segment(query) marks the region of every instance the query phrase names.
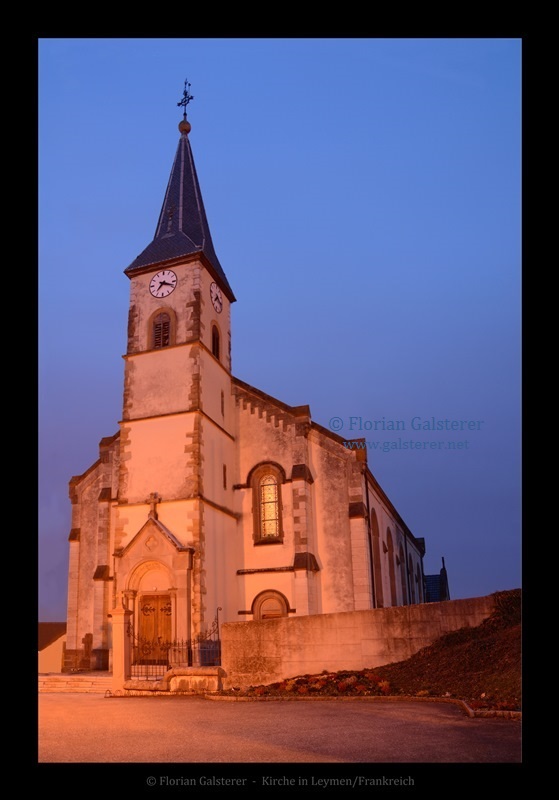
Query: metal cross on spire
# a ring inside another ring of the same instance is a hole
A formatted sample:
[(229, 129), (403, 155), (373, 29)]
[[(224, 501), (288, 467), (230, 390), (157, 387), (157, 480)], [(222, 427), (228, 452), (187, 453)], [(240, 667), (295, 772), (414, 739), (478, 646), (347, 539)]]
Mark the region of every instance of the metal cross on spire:
[(191, 84), (185, 79), (184, 85), (184, 89), (182, 99), (176, 105), (184, 108), (183, 119), (186, 120), (186, 107), (189, 103), (194, 98), (189, 91)]

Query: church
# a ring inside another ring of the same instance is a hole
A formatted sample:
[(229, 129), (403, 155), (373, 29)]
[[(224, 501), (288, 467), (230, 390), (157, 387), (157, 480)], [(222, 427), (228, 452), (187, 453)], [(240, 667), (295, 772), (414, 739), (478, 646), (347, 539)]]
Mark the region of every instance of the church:
[(313, 421), (309, 405), (291, 406), (231, 374), (231, 305), (237, 300), (214, 248), (195, 167), (186, 110), (190, 97), (185, 84), (177, 148), (153, 239), (124, 271), (130, 282), (127, 349), (124, 360), (122, 413), (117, 432), (99, 441), (99, 457), (86, 472), (69, 480), (72, 519), (69, 543), (67, 630), (63, 671), (111, 669), (111, 609), (128, 609), (132, 633), (143, 640), (193, 640), (222, 623), (369, 609), (425, 602), (424, 540), (413, 535), (368, 467), (366, 449), (348, 449), (342, 437)]

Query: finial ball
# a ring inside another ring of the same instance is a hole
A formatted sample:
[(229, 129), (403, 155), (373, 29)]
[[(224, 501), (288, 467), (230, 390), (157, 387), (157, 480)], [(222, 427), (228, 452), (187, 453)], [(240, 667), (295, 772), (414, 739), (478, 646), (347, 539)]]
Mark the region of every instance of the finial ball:
[(189, 134), (191, 130), (191, 126), (189, 122), (186, 120), (182, 120), (179, 124), (178, 128), (181, 133), (184, 133)]

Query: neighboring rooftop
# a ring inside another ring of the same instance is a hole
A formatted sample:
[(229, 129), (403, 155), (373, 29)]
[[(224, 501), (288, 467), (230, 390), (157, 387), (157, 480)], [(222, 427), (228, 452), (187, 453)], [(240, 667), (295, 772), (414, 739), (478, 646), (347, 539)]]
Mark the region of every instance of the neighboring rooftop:
[(450, 594), (448, 581), (448, 577), (445, 565), (444, 558), (442, 558), (442, 567), (439, 574), (431, 575), (425, 575), (425, 602), (435, 602), (450, 600)]
[(58, 639), (58, 638), (66, 633), (66, 622), (38, 622), (38, 650), (41, 651)]

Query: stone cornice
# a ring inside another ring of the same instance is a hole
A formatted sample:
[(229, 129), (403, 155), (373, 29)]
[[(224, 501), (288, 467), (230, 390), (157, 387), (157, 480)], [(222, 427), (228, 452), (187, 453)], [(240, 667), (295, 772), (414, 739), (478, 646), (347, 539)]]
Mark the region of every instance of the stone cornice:
[(119, 422), (120, 425), (127, 425), (132, 423), (141, 422), (168, 417), (179, 416), (187, 414), (199, 414), (211, 423), (223, 433), (232, 441), (236, 441), (235, 437), (205, 412), (201, 409), (194, 407), (187, 409), (160, 414), (149, 415), (141, 417), (122, 419)]

